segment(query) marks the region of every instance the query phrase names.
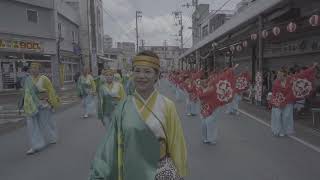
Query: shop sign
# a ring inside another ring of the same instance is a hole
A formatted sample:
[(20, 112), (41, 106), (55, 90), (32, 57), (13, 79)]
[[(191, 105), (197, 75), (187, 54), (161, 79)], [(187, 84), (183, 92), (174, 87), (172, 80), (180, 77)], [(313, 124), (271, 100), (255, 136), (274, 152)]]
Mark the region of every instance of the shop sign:
[(10, 49), (17, 49), (28, 50), (39, 51), (41, 50), (41, 46), (39, 42), (31, 41), (17, 40), (13, 40), (1, 39), (0, 37), (0, 48), (3, 49), (3, 48)]

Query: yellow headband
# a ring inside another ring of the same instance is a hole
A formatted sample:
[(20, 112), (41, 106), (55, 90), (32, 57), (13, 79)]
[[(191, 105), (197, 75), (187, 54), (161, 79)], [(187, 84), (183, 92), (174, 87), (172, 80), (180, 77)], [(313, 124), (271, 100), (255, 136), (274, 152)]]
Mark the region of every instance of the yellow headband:
[(139, 65), (146, 66), (154, 68), (158, 70), (160, 69), (160, 63), (159, 59), (153, 57), (147, 56), (141, 56), (143, 55), (134, 57), (133, 62), (133, 66)]
[(41, 66), (41, 64), (40, 63), (36, 63), (35, 62), (31, 63), (31, 66), (29, 67), (34, 68), (40, 68)]
[(112, 74), (112, 75), (116, 72), (112, 69), (103, 69), (102, 72), (102, 74), (105, 74), (103, 75), (108, 74)]

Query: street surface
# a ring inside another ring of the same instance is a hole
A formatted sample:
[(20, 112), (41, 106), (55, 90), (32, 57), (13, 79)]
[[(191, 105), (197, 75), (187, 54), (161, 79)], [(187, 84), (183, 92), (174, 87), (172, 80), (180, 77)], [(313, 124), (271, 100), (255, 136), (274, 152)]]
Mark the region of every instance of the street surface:
[[(186, 180), (298, 180), (319, 180), (320, 176), (320, 154), (314, 150), (291, 138), (276, 138), (271, 135), (270, 129), (266, 126), (251, 118), (242, 114), (238, 116), (223, 115), (219, 122), (219, 140), (217, 145), (213, 146), (204, 145), (201, 141), (201, 122), (199, 117), (190, 117), (184, 116), (184, 103), (176, 103), (182, 122), (188, 147), (190, 172), (190, 176)], [(105, 132), (105, 130), (96, 118), (81, 119), (81, 105), (77, 105), (55, 115), (59, 129), (60, 141), (56, 144), (38, 154), (31, 156), (26, 156), (25, 153), (28, 149), (28, 145), (26, 129), (22, 128), (12, 132), (0, 136), (0, 180), (87, 180), (89, 168), (97, 147)], [(169, 97), (173, 100), (173, 91), (164, 84), (166, 83), (161, 83), (161, 92)]]

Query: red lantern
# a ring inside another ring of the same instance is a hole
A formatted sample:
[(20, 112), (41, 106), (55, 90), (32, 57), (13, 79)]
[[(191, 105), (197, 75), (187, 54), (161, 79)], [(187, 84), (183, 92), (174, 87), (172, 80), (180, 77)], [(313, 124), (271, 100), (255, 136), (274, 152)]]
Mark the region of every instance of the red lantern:
[(251, 40), (254, 40), (254, 42), (257, 38), (258, 37), (256, 33), (252, 34), (251, 35)]
[(275, 36), (278, 36), (281, 32), (281, 31), (280, 27), (276, 26), (277, 27), (274, 27), (272, 31)]
[(231, 45), (230, 47), (230, 51), (233, 52), (235, 51), (235, 49), (234, 45)]
[(242, 51), (242, 46), (241, 45), (237, 45), (236, 48), (236, 49), (238, 52)]
[(263, 38), (267, 38), (269, 34), (268, 30), (263, 30), (261, 34)]
[(288, 33), (289, 32), (295, 32), (297, 28), (297, 24), (293, 22), (290, 22), (287, 26)]
[(245, 49), (248, 45), (248, 41), (246, 40), (242, 42), (242, 45)]
[(310, 17), (309, 22), (313, 27), (318, 26), (320, 25), (320, 16), (318, 15), (314, 15)]

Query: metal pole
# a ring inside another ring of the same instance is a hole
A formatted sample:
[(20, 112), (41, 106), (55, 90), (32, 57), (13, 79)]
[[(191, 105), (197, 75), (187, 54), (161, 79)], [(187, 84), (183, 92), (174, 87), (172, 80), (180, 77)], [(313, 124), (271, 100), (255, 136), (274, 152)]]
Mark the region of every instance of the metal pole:
[(183, 54), (183, 21), (182, 23), (183, 19), (182, 16), (182, 12), (180, 12), (180, 17), (181, 25), (180, 23), (181, 27), (181, 48)]
[(139, 50), (139, 44), (138, 41), (139, 43), (138, 34), (138, 11), (136, 11), (136, 51), (138, 54)]
[(258, 61), (258, 67), (257, 65), (258, 71), (262, 72), (262, 67), (263, 51), (263, 41), (261, 33), (262, 33), (263, 25), (263, 17), (261, 16), (259, 16), (259, 40), (258, 44), (259, 48)]

